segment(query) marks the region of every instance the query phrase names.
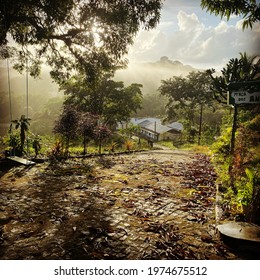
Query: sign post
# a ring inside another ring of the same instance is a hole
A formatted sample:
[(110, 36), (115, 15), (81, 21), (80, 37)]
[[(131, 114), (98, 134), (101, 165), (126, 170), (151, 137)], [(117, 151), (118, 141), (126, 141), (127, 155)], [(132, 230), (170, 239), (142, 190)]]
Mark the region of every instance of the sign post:
[(247, 82), (242, 82), (230, 83), (228, 86), (229, 93), (228, 94), (228, 105), (239, 106), (244, 106), (250, 104), (260, 104), (260, 81), (251, 81)]
[(235, 191), (236, 191), (234, 187), (233, 164), (234, 159), (235, 141), (235, 135), (237, 127), (238, 111), (238, 107), (252, 105), (260, 104), (260, 81), (258, 80), (259, 81), (238, 82), (234, 83), (230, 83), (228, 86), (228, 98), (227, 102), (229, 106), (230, 105), (234, 107), (234, 112), (232, 129), (231, 138), (230, 153), (232, 157), (232, 161), (229, 167), (229, 171), (231, 183), (231, 187), (235, 193)]

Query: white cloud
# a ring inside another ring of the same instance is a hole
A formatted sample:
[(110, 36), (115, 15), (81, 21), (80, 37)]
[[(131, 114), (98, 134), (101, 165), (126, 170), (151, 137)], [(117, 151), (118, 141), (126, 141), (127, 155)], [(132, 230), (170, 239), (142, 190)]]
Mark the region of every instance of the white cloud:
[[(187, 13), (184, 11), (179, 11), (176, 17), (176, 21), (172, 25), (172, 29), (170, 29), (170, 22), (168, 19), (166, 23), (162, 22), (156, 30), (148, 31), (141, 31), (138, 36), (135, 43), (130, 50), (129, 56), (129, 60), (142, 61), (156, 61), (163, 56), (167, 56), (173, 60), (179, 60), (184, 63), (197, 67), (209, 68), (222, 68), (230, 58), (238, 57), (240, 52), (246, 52), (250, 54), (255, 54), (259, 51), (260, 29), (260, 24), (255, 24), (252, 30), (250, 29), (242, 30), (241, 20), (232, 24), (220, 19), (218, 23), (214, 26), (210, 25), (206, 26), (195, 13)], [(167, 32), (164, 31), (167, 24)]]
[(204, 25), (200, 23), (200, 22), (196, 14), (193, 13), (190, 15), (181, 10), (178, 14), (177, 16), (179, 29), (180, 31), (189, 32), (193, 31), (192, 32), (203, 29), (204, 27)]
[(228, 32), (229, 27), (227, 23), (225, 21), (221, 21), (214, 29), (216, 33), (224, 33)]

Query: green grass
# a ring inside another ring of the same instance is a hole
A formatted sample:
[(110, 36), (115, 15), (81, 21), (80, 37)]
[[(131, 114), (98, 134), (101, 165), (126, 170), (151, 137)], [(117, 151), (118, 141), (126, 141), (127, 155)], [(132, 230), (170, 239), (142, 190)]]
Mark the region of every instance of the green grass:
[(170, 149), (178, 149), (173, 145), (173, 141), (159, 141), (158, 144), (162, 146), (164, 146)]
[(191, 150), (197, 153), (201, 153), (209, 155), (208, 154), (210, 153), (209, 146), (205, 146), (194, 144), (186, 143), (179, 146), (178, 147), (174, 146), (172, 141), (159, 141), (158, 144), (174, 150), (175, 149), (190, 150)]

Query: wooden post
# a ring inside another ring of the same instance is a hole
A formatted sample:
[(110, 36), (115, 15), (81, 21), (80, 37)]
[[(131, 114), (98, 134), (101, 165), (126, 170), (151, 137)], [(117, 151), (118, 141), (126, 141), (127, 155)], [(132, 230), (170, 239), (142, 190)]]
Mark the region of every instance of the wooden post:
[(232, 189), (235, 194), (237, 193), (237, 190), (235, 188), (234, 183), (234, 179), (233, 168), (234, 164), (235, 140), (235, 136), (237, 128), (238, 110), (238, 109), (237, 105), (234, 105), (234, 112), (232, 128), (231, 138), (230, 149), (230, 153), (231, 159), (229, 169), (230, 181), (230, 185)]

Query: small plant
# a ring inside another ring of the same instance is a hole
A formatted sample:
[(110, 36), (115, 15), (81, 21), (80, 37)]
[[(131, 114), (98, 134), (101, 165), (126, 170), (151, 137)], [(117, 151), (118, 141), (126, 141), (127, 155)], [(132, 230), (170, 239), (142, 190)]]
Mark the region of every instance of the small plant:
[(125, 143), (125, 148), (127, 152), (128, 150), (128, 152), (132, 150), (134, 146), (134, 145), (133, 141), (129, 140), (128, 139)]
[(10, 132), (8, 136), (5, 137), (4, 142), (4, 143), (8, 145), (6, 152), (8, 156), (16, 156), (14, 155), (20, 156), (22, 155), (21, 144), (21, 143), (20, 139), (19, 134)]
[(241, 205), (248, 205), (252, 198), (253, 192), (255, 185), (255, 181), (256, 176), (255, 172), (247, 168), (246, 167), (245, 171), (247, 178), (241, 181), (240, 185), (238, 187), (238, 200)]
[[(25, 115), (21, 115), (20, 119), (13, 120), (11, 123), (10, 128), (10, 146), (14, 148), (19, 155), (22, 155), (24, 151), (24, 147), (26, 139), (26, 132), (28, 132), (30, 124), (29, 122), (31, 119), (25, 117)], [(14, 137), (14, 134), (12, 132), (13, 125), (15, 125), (15, 130), (20, 129), (20, 136), (19, 147), (15, 146), (17, 144), (17, 140), (13, 138), (18, 136), (15, 135)]]
[(58, 140), (57, 140), (54, 145), (49, 154), (49, 156), (51, 159), (55, 159), (59, 160), (63, 157), (64, 157), (66, 153), (65, 154), (65, 149), (64, 149), (62, 141)]
[(41, 149), (41, 145), (40, 142), (41, 140), (39, 136), (37, 134), (33, 140), (32, 144), (35, 154), (36, 159)]
[(24, 146), (26, 138), (26, 132), (28, 132), (30, 124), (30, 122), (29, 122), (31, 119), (25, 117), (25, 115), (21, 115), (20, 119), (19, 119), (12, 121), (10, 128), (11, 131), (13, 123), (15, 125), (15, 129), (20, 129), (20, 150), (23, 154), (24, 148)]
[(116, 148), (118, 145), (116, 142), (112, 142), (110, 146), (109, 145), (109, 150), (113, 153), (114, 153)]

